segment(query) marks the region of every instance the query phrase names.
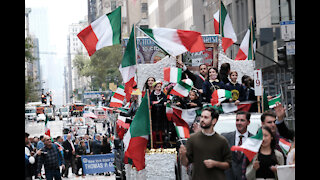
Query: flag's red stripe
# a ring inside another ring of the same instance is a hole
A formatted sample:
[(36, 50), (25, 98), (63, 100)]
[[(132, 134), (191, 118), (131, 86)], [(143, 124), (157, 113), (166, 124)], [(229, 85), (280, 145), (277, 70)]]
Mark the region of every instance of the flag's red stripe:
[(219, 23), (215, 18), (214, 20), (214, 24), (215, 34), (219, 34)]
[(131, 95), (133, 88), (136, 84), (135, 80), (134, 82), (134, 77), (133, 77), (126, 83), (125, 84), (125, 90), (124, 90), (126, 94), (126, 99), (128, 103), (130, 100)]
[(222, 37), (222, 47), (225, 53), (226, 51), (234, 42), (231, 40), (233, 39)]
[(247, 58), (247, 54), (246, 56), (245, 53), (239, 48), (238, 54), (237, 55), (235, 59), (236, 60), (245, 60)]
[(98, 39), (91, 26), (90, 24), (88, 27), (84, 29), (77, 35), (78, 37), (84, 45), (88, 52), (89, 56), (91, 56), (96, 50), (96, 45), (98, 41)]
[(163, 71), (164, 71), (164, 81), (170, 82), (170, 67), (165, 67)]
[(216, 89), (212, 94), (211, 103), (213, 106), (218, 103), (218, 97), (219, 99), (218, 95), (218, 91)]
[(145, 152), (147, 145), (148, 140), (142, 137), (132, 137), (130, 140), (128, 149), (127, 150), (125, 153), (125, 157), (132, 159), (133, 162), (137, 170), (137, 171), (141, 170), (145, 168)]
[(109, 107), (122, 107), (122, 104), (120, 103), (114, 102), (110, 102)]
[(116, 93), (113, 95), (113, 98), (115, 98), (122, 101), (124, 100), (124, 96), (120, 94)]
[(240, 151), (244, 153), (249, 160), (250, 161), (252, 161), (253, 157), (257, 154), (257, 152), (253, 152), (243, 148), (239, 146), (232, 146), (231, 149), (231, 151)]
[(239, 112), (240, 111), (244, 111), (248, 112), (249, 111), (252, 104), (240, 104), (237, 106)]
[(205, 50), (205, 46), (203, 42), (203, 40), (201, 36), (201, 33), (194, 31), (181, 30), (177, 30), (177, 33), (182, 43), (187, 49), (190, 52), (197, 52)]

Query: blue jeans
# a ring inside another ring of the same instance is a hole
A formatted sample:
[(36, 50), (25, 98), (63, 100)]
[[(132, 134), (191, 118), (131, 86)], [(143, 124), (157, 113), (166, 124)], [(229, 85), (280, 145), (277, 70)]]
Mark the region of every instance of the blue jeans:
[(53, 180), (53, 176), (55, 180), (61, 180), (61, 177), (60, 170), (58, 169), (54, 170), (45, 170), (45, 175), (47, 180)]

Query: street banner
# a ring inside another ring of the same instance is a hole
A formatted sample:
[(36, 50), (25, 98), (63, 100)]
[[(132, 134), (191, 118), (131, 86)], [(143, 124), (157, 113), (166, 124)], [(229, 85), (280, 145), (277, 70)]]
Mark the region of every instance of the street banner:
[(81, 156), (81, 158), (83, 169), (84, 174), (90, 174), (108, 172), (114, 172), (114, 154), (112, 153), (108, 153), (110, 154), (92, 155), (85, 155)]
[(295, 165), (284, 165), (280, 166), (277, 166), (277, 170), (278, 180), (295, 180)]

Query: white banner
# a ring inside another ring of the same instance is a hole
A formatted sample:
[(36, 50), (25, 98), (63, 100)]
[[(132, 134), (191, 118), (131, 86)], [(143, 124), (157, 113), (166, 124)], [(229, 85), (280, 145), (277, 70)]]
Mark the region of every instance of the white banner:
[(295, 180), (295, 165), (285, 165), (281, 166), (277, 166), (277, 170), (278, 180)]

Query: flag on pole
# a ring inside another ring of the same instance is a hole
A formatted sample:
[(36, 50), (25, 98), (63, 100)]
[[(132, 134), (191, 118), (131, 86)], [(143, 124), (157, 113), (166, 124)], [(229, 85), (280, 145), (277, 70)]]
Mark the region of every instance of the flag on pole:
[(171, 55), (176, 56), (188, 51), (191, 52), (197, 52), (205, 50), (205, 46), (200, 32), (184, 30), (165, 28), (155, 28), (151, 29), (141, 28), (140, 30), (145, 34), (151, 38), (155, 43)]
[(269, 100), (268, 99), (268, 104), (270, 109), (275, 107), (277, 102), (280, 103), (281, 103), (281, 93), (280, 93), (273, 98)]
[(126, 95), (127, 96), (125, 96), (128, 103), (130, 101), (131, 93), (133, 89), (133, 87), (137, 84), (135, 78), (137, 66), (136, 63), (136, 52), (134, 32), (134, 26), (133, 24), (129, 40), (128, 41), (127, 46), (124, 53), (122, 61), (120, 65), (119, 70), (122, 76), (123, 82), (125, 83), (125, 87), (124, 91)]
[(130, 124), (126, 122), (126, 118), (125, 116), (121, 116), (119, 113), (117, 118), (116, 125), (116, 129), (118, 136), (122, 141), (123, 137), (128, 130), (130, 126)]
[(173, 108), (171, 107), (170, 103), (167, 103), (166, 106), (166, 114), (168, 121), (172, 121), (173, 112)]
[(133, 120), (130, 126), (128, 131), (124, 136), (123, 143), (124, 141), (125, 153), (125, 158), (131, 158), (133, 165), (137, 168), (137, 172), (145, 168), (145, 151), (147, 147), (148, 137), (150, 133), (150, 119), (149, 115), (148, 96), (144, 96)]
[(164, 81), (175, 83), (179, 82), (181, 79), (182, 74), (182, 70), (181, 68), (173, 67), (166, 67), (163, 69), (164, 75)]
[(232, 98), (232, 94), (231, 91), (230, 91), (223, 89), (219, 89), (215, 90), (212, 94), (211, 102), (212, 106), (213, 106), (219, 102), (221, 103), (223, 101), (227, 99), (228, 99)]
[(113, 94), (113, 96), (111, 98), (110, 102), (109, 107), (121, 107), (123, 106), (123, 102), (126, 94), (125, 94), (123, 85), (120, 85)]
[(179, 81), (170, 92), (170, 94), (175, 95), (182, 97), (186, 97), (188, 96), (191, 89), (192, 89), (193, 83), (191, 79), (186, 79)]
[(262, 129), (261, 127), (258, 132), (255, 136), (248, 137), (246, 141), (240, 146), (233, 146), (231, 147), (231, 151), (240, 151), (244, 153), (249, 160), (250, 161), (252, 161), (253, 157), (257, 154), (259, 150), (263, 140), (263, 136)]
[(241, 42), (239, 50), (237, 55), (235, 59), (236, 60), (252, 60), (255, 58), (256, 44), (255, 32), (252, 19), (251, 20), (249, 27), (249, 28), (246, 33), (244, 37), (242, 42)]
[(176, 130), (177, 136), (180, 138), (190, 138), (189, 125), (190, 122), (191, 124), (194, 120), (196, 116), (196, 109), (200, 109), (198, 108), (186, 109), (182, 109), (178, 107), (174, 106), (172, 106), (173, 112), (172, 120)]
[(279, 145), (282, 150), (286, 156), (289, 151), (291, 146), (291, 143), (287, 141), (283, 138), (279, 138)]
[(229, 113), (239, 111), (243, 111), (248, 112), (250, 110), (251, 106), (255, 101), (244, 101), (242, 102), (241, 102), (237, 105), (234, 104), (236, 103), (222, 103), (220, 107), (221, 107), (221, 109), (217, 108), (219, 109), (221, 113)]
[(50, 132), (50, 128), (48, 128), (48, 121), (49, 119), (47, 115), (45, 115), (46, 119), (45, 120), (45, 135), (47, 135), (51, 137)]
[(109, 46), (122, 43), (121, 42), (121, 6), (119, 6), (119, 7), (110, 13), (103, 15), (90, 24), (89, 26), (84, 29), (77, 35), (87, 50), (89, 55), (89, 56), (93, 55), (96, 51), (104, 47)]
[[(222, 1), (221, 2), (221, 18), (220, 15), (220, 11), (218, 10), (214, 15), (214, 24), (215, 34), (221, 34), (222, 40), (222, 47), (224, 52), (234, 43), (237, 41), (237, 37), (234, 30), (229, 14), (226, 9)], [(222, 22), (221, 23), (221, 24), (218, 23)]]

